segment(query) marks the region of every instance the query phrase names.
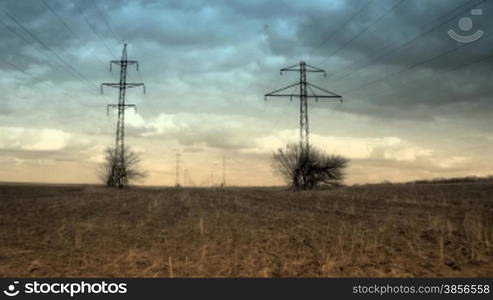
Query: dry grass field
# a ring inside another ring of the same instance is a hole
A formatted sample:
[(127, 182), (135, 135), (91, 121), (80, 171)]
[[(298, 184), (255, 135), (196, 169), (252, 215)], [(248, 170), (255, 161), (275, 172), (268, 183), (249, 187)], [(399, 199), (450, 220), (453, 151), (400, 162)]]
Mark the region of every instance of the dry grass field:
[(329, 277), (352, 276), (426, 277), (493, 276), (493, 183), (473, 183), (472, 184), (374, 185), (342, 188), (330, 191), (295, 192), (272, 188), (229, 188), (225, 189), (201, 188), (134, 188), (119, 190), (94, 186), (0, 185), (0, 277), (100, 277)]

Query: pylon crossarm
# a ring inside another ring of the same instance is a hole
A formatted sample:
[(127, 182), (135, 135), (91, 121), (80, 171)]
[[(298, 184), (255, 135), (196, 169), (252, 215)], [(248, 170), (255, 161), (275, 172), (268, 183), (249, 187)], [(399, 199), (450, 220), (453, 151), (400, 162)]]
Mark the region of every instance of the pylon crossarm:
[(265, 95), (265, 97), (295, 97), (299, 98), (299, 95), (291, 94), (276, 94), (274, 95)]
[(305, 64), (306, 68), (306, 72), (317, 72), (326, 74), (326, 71), (320, 68), (315, 67), (307, 64)]
[(120, 87), (120, 84), (118, 83), (102, 83), (101, 86), (101, 93), (103, 93), (103, 87), (105, 86), (109, 87), (118, 88)]
[(280, 69), (280, 72), (282, 76), (282, 72), (289, 71), (299, 71), (299, 68), (296, 67), (299, 67), (299, 64), (294, 64), (294, 65)]
[[(307, 85), (314, 88), (324, 92), (330, 95), (331, 97), (328, 98), (341, 98), (341, 96), (330, 91), (323, 88), (317, 86), (313, 84), (307, 82)], [(323, 96), (317, 96), (321, 98)]]
[(138, 64), (138, 61), (136, 60), (112, 60), (111, 59), (110, 64), (123, 65), (121, 64), (126, 63), (126, 65)]
[(146, 92), (146, 88), (144, 83), (127, 83), (126, 86), (128, 88), (130, 88), (142, 86), (143, 87), (143, 91), (144, 95)]
[(134, 104), (125, 104), (124, 107), (124, 109), (129, 108), (133, 108), (135, 113), (136, 111), (137, 113), (137, 106)]
[(127, 88), (131, 88), (140, 86), (144, 86), (144, 83), (126, 83), (125, 85)]
[[(266, 97), (287, 96), (286, 95), (277, 94), (277, 93), (288, 89), (296, 86), (299, 85), (299, 82), (298, 82), (276, 90), (271, 92), (264, 95)], [(288, 96), (292, 96), (290, 95), (289, 95)]]
[(310, 98), (318, 98), (323, 99), (321, 98), (332, 99), (339, 99), (342, 97), (338, 96), (322, 95), (308, 95), (305, 97)]
[(127, 83), (123, 84), (117, 83), (102, 83), (101, 86), (101, 91), (103, 90), (103, 86), (106, 86), (116, 88), (124, 87), (127, 88), (131, 88), (141, 86), (143, 86), (145, 93), (145, 84), (143, 83)]
[(316, 94), (312, 87), (308, 85), (307, 86), (311, 93), (311, 95), (309, 94), (305, 97), (310, 98), (315, 98), (315, 101), (319, 102), (317, 101), (320, 99), (336, 99), (341, 101), (342, 103), (342, 99), (340, 96), (336, 95), (320, 95)]

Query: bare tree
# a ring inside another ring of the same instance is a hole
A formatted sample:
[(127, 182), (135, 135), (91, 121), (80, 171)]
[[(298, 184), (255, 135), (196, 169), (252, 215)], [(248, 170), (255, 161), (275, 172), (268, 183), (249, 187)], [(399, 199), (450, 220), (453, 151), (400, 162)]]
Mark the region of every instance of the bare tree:
[(348, 159), (337, 155), (329, 155), (321, 150), (310, 146), (306, 150), (301, 148), (299, 144), (288, 144), (285, 149), (280, 148), (273, 154), (272, 161), (272, 166), (276, 174), (280, 176), (292, 187), (296, 189), (311, 189), (322, 186), (336, 186), (341, 184), (344, 177), (344, 170), (348, 164)]
[[(148, 174), (140, 169), (139, 164), (141, 160), (139, 153), (135, 152), (129, 148), (124, 148), (124, 164), (125, 184), (133, 182), (137, 182), (143, 180)], [(100, 165), (99, 172), (99, 176), (102, 182), (104, 182), (108, 186), (118, 186), (113, 175), (115, 171), (116, 160), (114, 148), (108, 147), (105, 152), (104, 162)]]

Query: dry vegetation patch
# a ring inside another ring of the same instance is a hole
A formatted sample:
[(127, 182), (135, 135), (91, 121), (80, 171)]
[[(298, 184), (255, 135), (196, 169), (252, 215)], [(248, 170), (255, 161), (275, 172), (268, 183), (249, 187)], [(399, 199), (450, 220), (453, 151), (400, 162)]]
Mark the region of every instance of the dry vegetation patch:
[(190, 188), (172, 189), (134, 188), (119, 190), (93, 186), (46, 186), (0, 185), (0, 276), (11, 277), (45, 276), (162, 277), (257, 277), (414, 276), (493, 276), (493, 185), (486, 183), (446, 185), (435, 184), (419, 185), (376, 185), (342, 188), (336, 190), (295, 192), (271, 188), (232, 188), (222, 189)]

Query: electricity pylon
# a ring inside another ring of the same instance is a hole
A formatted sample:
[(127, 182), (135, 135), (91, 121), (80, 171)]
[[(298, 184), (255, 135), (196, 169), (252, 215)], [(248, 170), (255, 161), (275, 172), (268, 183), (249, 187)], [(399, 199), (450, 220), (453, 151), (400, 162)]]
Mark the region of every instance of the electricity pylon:
[(188, 173), (188, 169), (184, 169), (183, 176), (183, 186), (188, 186), (189, 184), (189, 182), (188, 177), (189, 179)]
[(103, 86), (113, 87), (119, 89), (119, 95), (118, 104), (109, 104), (107, 107), (107, 114), (109, 114), (109, 108), (116, 108), (118, 111), (118, 115), (115, 146), (113, 161), (111, 163), (111, 172), (107, 180), (107, 186), (116, 186), (120, 188), (128, 184), (127, 170), (127, 166), (125, 162), (125, 143), (124, 139), (125, 135), (125, 125), (124, 123), (125, 109), (131, 107), (136, 108), (135, 104), (125, 104), (126, 89), (135, 87), (142, 86), (145, 94), (145, 87), (144, 83), (127, 83), (127, 66), (136, 64), (136, 70), (139, 70), (138, 60), (127, 60), (127, 44), (124, 43), (121, 60), (111, 60), (109, 65), (110, 73), (112, 70), (112, 65), (115, 64), (120, 66), (120, 79), (119, 83), (101, 83), (101, 93), (103, 93)]
[[(309, 133), (308, 110), (308, 98), (315, 98), (315, 100), (328, 98), (337, 99), (342, 102), (342, 97), (332, 92), (307, 82), (307, 72), (319, 73), (323, 73), (326, 78), (325, 70), (306, 64), (303, 60), (299, 62), (301, 63), (281, 69), (280, 74), (284, 72), (293, 71), (299, 72), (299, 82), (294, 83), (285, 87), (276, 90), (264, 95), (266, 101), (268, 97), (288, 97), (292, 100), (293, 97), (299, 97), (300, 101), (300, 153), (307, 153), (309, 146)], [(289, 89), (297, 86), (299, 86), (299, 95), (284, 93)], [(315, 94), (314, 89), (324, 92), (326, 94), (320, 95)], [(308, 89), (310, 90), (312, 94), (308, 94)]]
[(180, 169), (180, 155), (178, 152), (176, 155), (176, 180), (175, 187), (177, 187), (177, 188), (181, 186), (180, 183), (180, 177), (179, 173)]
[(226, 186), (226, 172), (225, 174), (226, 162), (224, 155), (222, 158), (222, 182), (221, 186), (224, 187)]

